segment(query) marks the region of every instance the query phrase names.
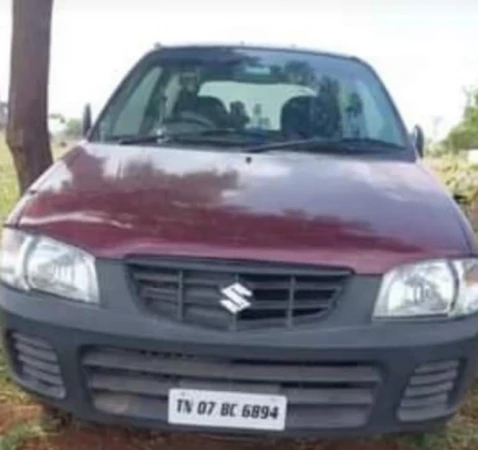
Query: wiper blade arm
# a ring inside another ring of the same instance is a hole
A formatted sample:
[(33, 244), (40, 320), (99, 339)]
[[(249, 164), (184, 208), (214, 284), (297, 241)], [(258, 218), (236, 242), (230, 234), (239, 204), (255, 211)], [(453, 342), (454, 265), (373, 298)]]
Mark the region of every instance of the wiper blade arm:
[[(192, 142), (218, 144), (239, 145), (244, 144), (244, 140), (249, 141), (253, 138), (264, 138), (268, 133), (259, 131), (228, 129), (210, 129), (198, 131), (179, 133), (160, 133), (152, 135), (141, 135), (121, 138), (116, 142), (120, 145), (130, 145), (146, 143), (169, 142)], [(227, 138), (227, 136), (235, 136), (235, 139)]]
[[(333, 140), (318, 138), (312, 138), (296, 140), (283, 140), (261, 144), (246, 148), (247, 153), (259, 153), (277, 150), (294, 150), (312, 152), (328, 152), (332, 153), (341, 152), (371, 152), (397, 150), (401, 150), (405, 148), (398, 144), (378, 139), (362, 137), (364, 138), (345, 138)], [(141, 135), (121, 138), (117, 141), (119, 145), (130, 145), (146, 143), (173, 142), (184, 142), (225, 145), (243, 145), (255, 139), (267, 137), (267, 132), (252, 130), (218, 129), (209, 129), (194, 132), (176, 133), (168, 133), (149, 135)]]
[(185, 134), (162, 135), (146, 135), (120, 139), (116, 142), (120, 145), (129, 145), (153, 143), (157, 144), (162, 143), (172, 143), (177, 142), (188, 143), (228, 145), (239, 145), (244, 144), (244, 139), (231, 139), (198, 134), (196, 133), (183, 133)]
[(340, 144), (340, 142), (315, 138), (309, 139), (279, 141), (247, 148), (244, 150), (249, 153), (260, 153), (278, 150), (284, 150), (286, 151), (295, 150), (311, 152), (327, 152), (334, 153), (342, 151), (343, 152), (349, 152), (353, 150), (346, 145)]
[(398, 144), (371, 138), (345, 138), (334, 140), (315, 138), (299, 140), (279, 141), (267, 144), (247, 148), (245, 152), (252, 153), (261, 153), (269, 151), (280, 150), (288, 151), (293, 150), (321, 153), (365, 153), (375, 153), (393, 150), (394, 151), (405, 149)]

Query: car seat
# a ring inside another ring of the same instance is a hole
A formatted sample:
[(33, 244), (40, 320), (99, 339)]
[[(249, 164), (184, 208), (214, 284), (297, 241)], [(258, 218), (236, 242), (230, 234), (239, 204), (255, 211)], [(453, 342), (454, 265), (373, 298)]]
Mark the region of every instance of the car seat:
[(335, 138), (341, 136), (341, 117), (338, 100), (335, 96), (328, 93), (322, 93), (317, 96), (302, 96), (294, 97), (286, 102), (281, 111), (281, 130), (283, 135), (289, 139), (305, 139), (314, 137)]

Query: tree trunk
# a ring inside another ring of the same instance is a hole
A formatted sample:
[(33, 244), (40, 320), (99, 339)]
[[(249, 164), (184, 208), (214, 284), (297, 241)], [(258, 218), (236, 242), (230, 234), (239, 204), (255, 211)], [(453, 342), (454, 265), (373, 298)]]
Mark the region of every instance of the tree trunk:
[(17, 173), (20, 190), (22, 194), (36, 178), (48, 167), (52, 164), (48, 127), (48, 87), (50, 52), (51, 23), (53, 0), (13, 0), (13, 32), (11, 50), (11, 63), (7, 141), (12, 154)]

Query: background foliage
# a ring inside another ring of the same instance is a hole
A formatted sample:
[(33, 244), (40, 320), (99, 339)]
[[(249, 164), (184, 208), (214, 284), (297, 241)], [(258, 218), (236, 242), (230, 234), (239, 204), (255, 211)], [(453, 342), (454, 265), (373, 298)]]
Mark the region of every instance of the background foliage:
[(474, 149), (478, 149), (478, 87), (467, 91), (466, 90), (467, 104), (464, 110), (461, 122), (451, 130), (448, 136), (444, 141), (444, 145), (449, 151), (456, 152), (460, 150)]
[(440, 157), (426, 158), (425, 163), (439, 176), (442, 181), (448, 188), (455, 197), (466, 208), (470, 207), (476, 202), (478, 194), (478, 166), (467, 161), (466, 157), (462, 155), (452, 155), (448, 154)]

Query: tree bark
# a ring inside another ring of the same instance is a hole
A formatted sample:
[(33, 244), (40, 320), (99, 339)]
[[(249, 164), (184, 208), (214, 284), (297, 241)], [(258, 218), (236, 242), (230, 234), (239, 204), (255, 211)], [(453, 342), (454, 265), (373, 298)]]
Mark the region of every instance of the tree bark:
[(13, 31), (11, 49), (9, 104), (7, 132), (7, 142), (11, 151), (18, 177), (19, 190), (23, 193), (38, 176), (52, 164), (48, 126), (48, 86), (50, 55), (51, 24), (53, 0), (13, 0)]

